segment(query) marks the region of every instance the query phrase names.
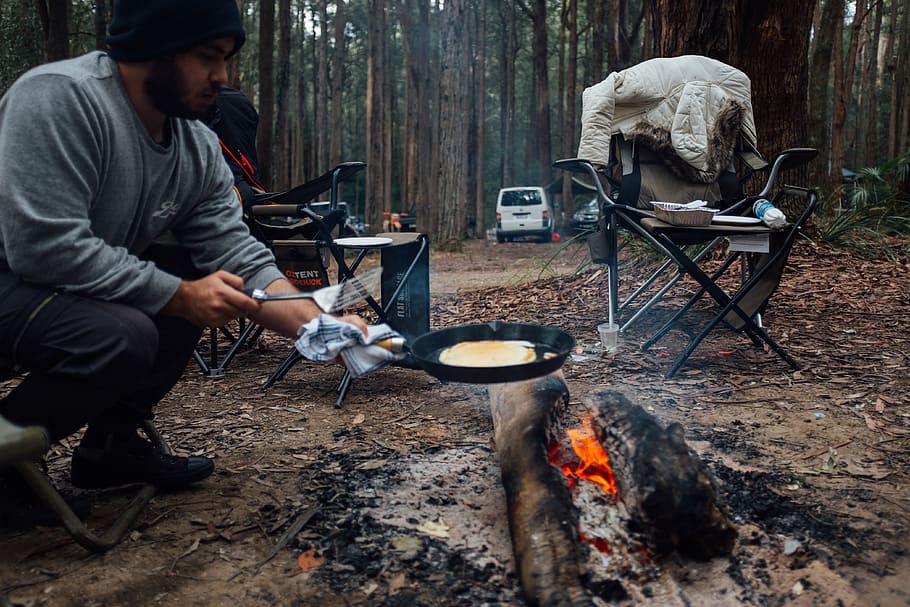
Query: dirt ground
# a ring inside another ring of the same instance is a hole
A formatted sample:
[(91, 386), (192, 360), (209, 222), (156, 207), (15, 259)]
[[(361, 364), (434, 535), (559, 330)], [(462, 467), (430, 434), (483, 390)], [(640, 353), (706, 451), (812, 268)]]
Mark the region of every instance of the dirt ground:
[[(772, 335), (804, 365), (798, 372), (738, 334), (723, 329), (704, 342), (674, 379), (663, 376), (682, 344), (675, 332), (647, 352), (638, 348), (668, 310), (662, 306), (628, 329), (615, 356), (600, 354), (594, 327), (605, 320), (605, 275), (586, 263), (586, 249), (575, 245), (471, 242), (464, 253), (431, 253), (432, 328), (497, 319), (554, 325), (573, 333), (579, 348), (562, 369), (571, 391), (567, 425), (583, 417), (583, 396), (605, 386), (621, 391), (664, 423), (681, 422), (687, 440), (715, 475), (721, 499), (740, 532), (734, 554), (702, 563), (671, 555), (649, 563), (647, 572), (619, 575), (612, 591), (598, 590), (598, 604), (697, 605), (910, 606), (910, 333), (910, 269), (906, 260), (873, 262), (800, 244), (764, 321)], [(205, 378), (194, 364), (160, 407), (156, 425), (177, 451), (215, 457), (217, 473), (191, 490), (157, 495), (124, 542), (105, 554), (89, 554), (58, 528), (0, 533), (0, 589), (14, 605), (116, 606), (126, 605), (520, 605), (485, 386), (441, 382), (416, 369), (389, 367), (354, 383), (341, 409), (335, 407), (339, 365), (301, 362), (268, 391), (259, 386), (290, 351), (290, 342), (266, 334), (253, 348), (243, 350), (220, 380)], [(90, 527), (102, 527), (129, 501), (130, 491), (94, 493)], [(48, 460), (53, 479), (65, 488), (72, 440), (54, 448)], [(620, 276), (626, 293), (642, 271), (627, 262)], [(669, 303), (693, 288), (682, 282)]]

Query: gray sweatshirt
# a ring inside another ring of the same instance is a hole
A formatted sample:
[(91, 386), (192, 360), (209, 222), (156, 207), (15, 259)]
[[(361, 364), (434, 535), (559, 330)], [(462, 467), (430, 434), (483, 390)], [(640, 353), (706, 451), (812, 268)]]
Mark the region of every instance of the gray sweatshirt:
[(151, 314), (158, 312), (174, 294), (181, 280), (138, 258), (154, 240), (169, 231), (188, 249), (196, 266), (206, 274), (222, 268), (244, 278), (246, 288), (261, 288), (282, 276), (269, 250), (251, 235), (243, 221), (240, 204), (232, 189), (232, 175), (223, 160), (215, 134), (197, 120), (170, 119), (172, 138), (166, 147), (153, 142), (126, 95), (115, 62), (103, 52), (93, 52), (80, 57), (35, 68), (18, 80), (0, 100), (0, 271), (11, 271), (27, 282), (48, 286), (89, 297), (128, 304)]

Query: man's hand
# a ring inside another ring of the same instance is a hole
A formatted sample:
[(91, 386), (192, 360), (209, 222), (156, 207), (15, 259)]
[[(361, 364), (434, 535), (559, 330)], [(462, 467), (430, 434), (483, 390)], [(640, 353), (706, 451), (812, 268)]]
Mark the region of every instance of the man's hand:
[[(225, 271), (218, 271), (201, 279), (190, 281), (183, 281), (174, 296), (162, 310), (162, 314), (182, 317), (201, 327), (219, 327), (238, 317), (249, 316), (264, 326), (290, 338), (296, 338), (300, 326), (319, 315), (322, 311), (309, 299), (276, 301), (263, 304), (247, 296), (243, 291), (243, 279)], [(285, 280), (277, 280), (265, 289), (271, 294), (294, 293), (298, 290)], [(344, 315), (340, 319), (356, 326), (366, 335), (368, 323), (358, 315)]]
[(344, 315), (339, 318), (339, 320), (353, 325), (360, 329), (362, 333), (366, 336), (368, 333), (368, 323), (364, 319), (357, 315)]
[[(286, 337), (293, 339), (297, 337), (301, 326), (323, 313), (311, 299), (295, 299), (269, 302), (264, 302), (256, 313), (252, 315), (253, 320), (270, 329)], [(300, 292), (291, 283), (284, 279), (279, 279), (266, 286), (265, 291), (271, 295), (275, 295)], [(356, 326), (366, 335), (367, 331), (367, 322), (357, 315), (348, 315), (339, 318)]]
[(243, 279), (226, 271), (218, 271), (201, 279), (189, 281), (183, 281), (177, 291), (160, 313), (185, 318), (200, 327), (219, 327), (236, 318), (256, 313), (260, 310), (260, 304), (243, 293)]

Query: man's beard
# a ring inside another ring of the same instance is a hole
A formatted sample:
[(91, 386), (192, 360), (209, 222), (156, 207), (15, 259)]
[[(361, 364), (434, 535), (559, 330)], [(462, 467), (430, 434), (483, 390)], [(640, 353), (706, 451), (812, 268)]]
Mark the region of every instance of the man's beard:
[(145, 90), (155, 108), (166, 116), (179, 118), (194, 119), (201, 119), (207, 116), (211, 108), (207, 107), (200, 111), (195, 110), (182, 100), (189, 95), (188, 87), (182, 73), (176, 67), (173, 56), (155, 58), (153, 62), (149, 75), (145, 82)]

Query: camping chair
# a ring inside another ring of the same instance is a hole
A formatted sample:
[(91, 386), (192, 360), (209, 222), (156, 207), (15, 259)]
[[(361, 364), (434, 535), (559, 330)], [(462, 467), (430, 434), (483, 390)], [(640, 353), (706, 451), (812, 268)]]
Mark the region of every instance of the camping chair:
[[(336, 264), (338, 281), (353, 277), (369, 252), (379, 249), (383, 268), (380, 300), (368, 295), (366, 302), (379, 322), (387, 323), (408, 338), (414, 338), (429, 330), (429, 288), (428, 239), (425, 234), (414, 232), (383, 233), (376, 235), (389, 243), (378, 245), (374, 239), (340, 239), (347, 215), (338, 198), (341, 183), (350, 179), (366, 167), (362, 162), (352, 162), (339, 165), (319, 178), (283, 193), (261, 195), (248, 211), (252, 232), (272, 248), (279, 266), (291, 282), (303, 290), (312, 289), (328, 284), (327, 269), (332, 259)], [(303, 357), (293, 348), (286, 358), (262, 385), (263, 390), (269, 388), (282, 378)], [(352, 377), (346, 370), (337, 387), (338, 397), (335, 405), (340, 407), (349, 389)], [(320, 211), (307, 203), (326, 190), (332, 192), (328, 208)], [(353, 251), (353, 262), (347, 259)]]
[[(739, 70), (709, 57), (688, 55), (670, 58), (654, 58), (609, 75), (602, 81), (584, 90), (578, 157), (589, 161), (610, 184), (604, 184), (613, 203), (630, 207), (650, 208), (650, 201), (681, 202), (703, 199), (723, 208), (744, 197), (742, 184), (752, 172), (768, 165), (757, 152), (749, 78)], [(665, 271), (675, 266), (671, 261), (622, 304), (618, 304), (617, 245), (617, 224), (615, 215), (604, 212), (596, 232), (587, 238), (594, 262), (606, 264), (610, 272), (610, 323), (617, 311), (631, 304)], [(678, 280), (678, 276), (661, 290), (664, 294)], [(702, 243), (705, 256), (713, 244)], [(636, 315), (622, 326), (623, 331), (636, 319)], [(645, 311), (655, 303), (654, 299), (643, 306)]]
[[(602, 202), (611, 249), (608, 256), (608, 314), (612, 323), (616, 309), (618, 283), (617, 278), (616, 231), (621, 224), (648, 243), (683, 274), (687, 274), (699, 284), (700, 289), (667, 324), (642, 345), (645, 350), (678, 324), (684, 315), (706, 292), (721, 309), (696, 336), (692, 337), (666, 374), (669, 379), (676, 373), (692, 352), (721, 321), (726, 321), (732, 328), (745, 332), (756, 345), (766, 344), (793, 368), (798, 369), (800, 365), (761, 327), (759, 315), (777, 287), (793, 242), (814, 211), (818, 199), (812, 190), (785, 186), (779, 188), (772, 198), (776, 201), (785, 196), (792, 196), (804, 202), (802, 211), (797, 220), (781, 230), (773, 230), (762, 225), (737, 225), (713, 224), (706, 226), (675, 226), (657, 219), (652, 212), (616, 202), (605, 190), (600, 174), (591, 162), (580, 158), (556, 161), (555, 166), (563, 170), (586, 173), (594, 182)], [(800, 148), (784, 151), (775, 159), (766, 185), (758, 195), (748, 197), (726, 211), (731, 214), (743, 214), (753, 200), (770, 195), (777, 177), (782, 170), (805, 163), (817, 154), (816, 150)], [(737, 260), (743, 260), (744, 249), (737, 244), (746, 238), (764, 243), (766, 255), (747, 264), (750, 274), (734, 293), (726, 293), (717, 282)], [(708, 275), (698, 264), (700, 256), (687, 253), (686, 245), (714, 242), (718, 238), (729, 239), (733, 244), (730, 254), (719, 269)]]
[[(12, 468), (19, 474), (35, 494), (57, 517), (65, 529), (75, 542), (92, 552), (105, 552), (119, 543), (131, 528), (142, 511), (156, 493), (158, 488), (150, 484), (143, 485), (127, 506), (107, 529), (99, 533), (93, 532), (81, 521), (61, 496), (44, 472), (34, 462), (50, 449), (50, 441), (44, 428), (37, 426), (21, 427), (0, 416), (0, 468)], [(168, 447), (150, 422), (144, 422), (143, 430), (160, 450), (169, 451)]]
[[(365, 301), (376, 317), (376, 323), (386, 323), (404, 336), (406, 340), (411, 340), (429, 331), (429, 239), (425, 234), (417, 232), (391, 232), (377, 234), (378, 238), (390, 241), (384, 244), (359, 245), (354, 238), (349, 244), (327, 243), (338, 266), (339, 280), (353, 277), (368, 252), (379, 250), (382, 272), (379, 301), (369, 295)], [(267, 389), (283, 378), (292, 367), (304, 358), (295, 348), (261, 387)], [(335, 389), (338, 394), (335, 404), (336, 408), (341, 407), (350, 388), (353, 377), (347, 368)], [(347, 262), (345, 251), (357, 250), (353, 261)], [(399, 366), (414, 367), (414, 362), (406, 358)]]
[[(244, 207), (244, 217), (251, 233), (268, 246), (276, 257), (276, 262), (288, 280), (300, 290), (313, 290), (329, 285), (328, 267), (330, 262), (328, 251), (334, 238), (333, 231), (343, 232), (347, 212), (339, 200), (342, 183), (351, 180), (366, 167), (363, 162), (347, 162), (340, 164), (316, 178), (286, 191), (257, 194), (253, 202)], [(241, 318), (236, 333), (226, 326), (209, 329), (208, 361), (198, 348), (194, 351), (194, 358), (203, 374), (212, 378), (223, 377), (228, 365), (241, 349), (255, 342), (263, 331), (261, 325)], [(313, 201), (325, 192), (331, 193), (328, 204), (313, 205)], [(230, 346), (223, 354), (218, 337), (226, 337)]]
[[(746, 196), (743, 185), (754, 173), (770, 166), (752, 148), (741, 141), (733, 162), (714, 182), (693, 184), (673, 175), (654, 152), (644, 145), (635, 145), (625, 140), (621, 133), (611, 137), (610, 162), (599, 175), (606, 180), (610, 197), (614, 204), (637, 208), (650, 208), (650, 199), (668, 202), (687, 202), (698, 198), (710, 200), (710, 206), (724, 208), (727, 214), (738, 214), (751, 209), (751, 202), (760, 196)], [(627, 309), (651, 288), (660, 277), (676, 268), (671, 259), (667, 259), (623, 301), (619, 303), (617, 260), (619, 246), (618, 227), (605, 212), (596, 233), (588, 239), (593, 261), (606, 264), (611, 277), (611, 313), (609, 322), (613, 323), (615, 315)], [(675, 274), (646, 302), (637, 309), (619, 328), (623, 333), (637, 320), (661, 300), (683, 275), (677, 269)], [(716, 238), (706, 243), (697, 243), (696, 261), (708, 255), (722, 239)]]
[[(723, 215), (751, 215), (754, 202), (759, 199), (771, 198), (781, 173), (797, 168), (812, 159), (818, 152), (805, 148), (792, 148), (781, 153), (768, 164), (750, 149), (738, 151), (740, 166), (724, 173), (721, 177), (727, 182), (719, 184), (714, 198), (709, 197), (711, 207), (723, 209)], [(665, 179), (661, 174), (667, 170), (661, 165), (653, 164), (639, 174), (639, 155), (649, 151), (641, 145), (631, 155), (632, 160), (623, 159), (621, 178), (615, 177), (620, 171), (607, 170), (606, 174), (599, 173), (607, 183), (611, 198), (616, 205), (624, 205), (636, 208), (650, 208), (649, 200), (654, 199), (655, 193), (662, 194), (664, 200), (677, 196), (672, 201), (689, 202), (676, 191), (687, 188), (677, 180), (645, 188), (644, 178)], [(684, 275), (670, 258), (648, 277), (622, 303), (618, 303), (618, 289), (614, 285), (613, 311), (618, 314), (626, 310), (640, 297), (648, 292), (657, 279), (669, 271), (675, 274), (621, 324), (620, 331), (624, 332), (663, 298)], [(697, 236), (689, 236), (679, 246), (695, 247), (693, 260), (697, 262), (715, 250), (724, 238), (718, 237), (706, 242), (700, 242)], [(612, 253), (603, 260), (616, 276), (616, 253), (618, 249), (618, 230), (608, 230), (600, 235), (605, 238), (605, 245)], [(742, 184), (755, 174), (766, 173), (765, 182), (759, 193), (746, 194)], [(621, 134), (612, 138), (625, 155), (630, 147), (623, 143)]]

